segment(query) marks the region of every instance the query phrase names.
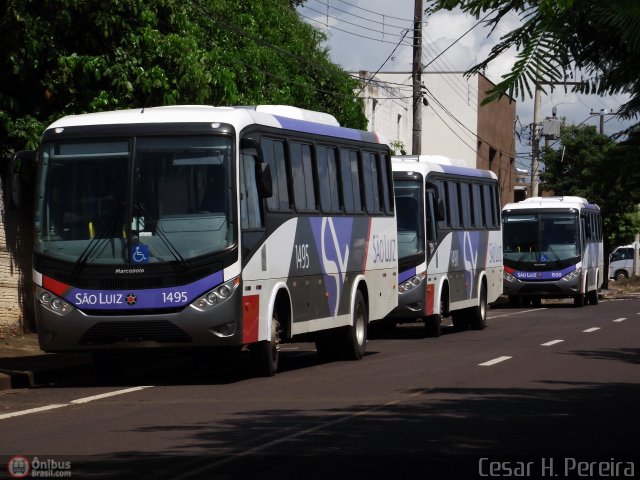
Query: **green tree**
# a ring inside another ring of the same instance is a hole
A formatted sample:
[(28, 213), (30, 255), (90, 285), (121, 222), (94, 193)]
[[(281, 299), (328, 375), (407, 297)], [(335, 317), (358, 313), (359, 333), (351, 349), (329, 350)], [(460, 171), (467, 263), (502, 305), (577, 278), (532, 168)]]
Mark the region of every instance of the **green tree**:
[(640, 169), (640, 155), (639, 144), (636, 140), (636, 134), (632, 134), (627, 142), (617, 143), (605, 135), (599, 134), (594, 126), (561, 126), (559, 149), (548, 147), (544, 149), (542, 158), (546, 169), (541, 177), (545, 190), (550, 190), (556, 195), (572, 195), (584, 197), (601, 208), (605, 238), (605, 250), (609, 251), (613, 246), (630, 242), (640, 229), (637, 212), (637, 206), (640, 201), (640, 177), (637, 173)]
[(495, 29), (506, 15), (515, 13), (524, 21), (520, 27), (504, 35), (485, 60), (469, 69), (469, 73), (481, 72), (487, 65), (511, 47), (516, 47), (518, 53), (511, 71), (491, 91), (485, 102), (494, 100), (507, 93), (513, 97), (531, 96), (537, 82), (543, 92), (550, 82), (562, 82), (567, 71), (572, 71), (576, 67), (586, 74), (589, 80), (573, 89), (583, 93), (611, 94), (628, 93), (632, 97), (621, 109), (620, 113), (627, 118), (636, 117), (640, 111), (640, 18), (640, 3), (636, 0), (512, 0), (426, 0), (430, 5), (428, 12), (457, 7), (477, 18), (483, 17), (485, 23)]
[(66, 114), (148, 106), (182, 104), (236, 105), (241, 104), (280, 103), (332, 113), (343, 125), (355, 128), (367, 128), (361, 100), (354, 98), (353, 90), (358, 84), (329, 59), (322, 33), (302, 21), (294, 8), (301, 0), (277, 0), (246, 2), (230, 0), (196, 0), (189, 2), (174, 0), (7, 0), (0, 4), (0, 157), (5, 159), (15, 150), (35, 147), (41, 133), (50, 122)]

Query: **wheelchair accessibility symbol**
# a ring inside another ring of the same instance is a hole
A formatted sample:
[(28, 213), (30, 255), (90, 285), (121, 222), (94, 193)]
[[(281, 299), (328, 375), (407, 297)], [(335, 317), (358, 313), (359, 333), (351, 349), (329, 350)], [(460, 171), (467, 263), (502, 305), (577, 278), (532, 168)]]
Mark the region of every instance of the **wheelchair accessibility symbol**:
[(131, 262), (134, 264), (141, 264), (148, 263), (149, 259), (149, 247), (146, 245), (136, 245), (131, 248)]

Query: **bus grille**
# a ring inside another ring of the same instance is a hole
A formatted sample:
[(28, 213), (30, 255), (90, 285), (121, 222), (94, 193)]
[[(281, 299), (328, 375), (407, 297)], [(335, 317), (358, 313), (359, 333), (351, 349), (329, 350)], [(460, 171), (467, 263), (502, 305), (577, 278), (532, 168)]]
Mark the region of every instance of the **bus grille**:
[(92, 327), (80, 338), (80, 345), (101, 345), (112, 344), (120, 342), (136, 342), (151, 341), (159, 343), (177, 343), (192, 342), (191, 337), (185, 332), (172, 323), (167, 321), (125, 321), (121, 322), (99, 322)]

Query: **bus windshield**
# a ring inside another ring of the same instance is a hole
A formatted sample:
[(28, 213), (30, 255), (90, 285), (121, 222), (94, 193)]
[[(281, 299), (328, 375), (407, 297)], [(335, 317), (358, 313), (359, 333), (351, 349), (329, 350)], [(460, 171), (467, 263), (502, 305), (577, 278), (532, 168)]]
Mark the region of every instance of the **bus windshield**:
[(403, 181), (395, 180), (394, 186), (396, 206), (398, 245), (398, 257), (401, 259), (416, 255), (424, 251), (424, 221), (422, 217), (422, 182), (418, 180), (409, 180)]
[(37, 253), (62, 260), (91, 264), (154, 263), (180, 261), (221, 251), (236, 242), (232, 202), (231, 138), (221, 136), (198, 136), (194, 137), (145, 137), (102, 140), (60, 141), (45, 143), (42, 148), (40, 170), (37, 190), (35, 249)]
[(503, 213), (503, 237), (504, 259), (519, 263), (556, 263), (579, 257), (580, 253), (580, 248), (578, 215), (574, 213)]

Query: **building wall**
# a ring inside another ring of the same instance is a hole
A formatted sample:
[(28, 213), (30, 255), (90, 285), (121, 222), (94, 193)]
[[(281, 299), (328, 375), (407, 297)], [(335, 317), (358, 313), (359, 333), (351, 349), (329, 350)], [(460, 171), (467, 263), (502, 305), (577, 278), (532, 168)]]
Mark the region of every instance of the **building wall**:
[(422, 107), (422, 135), (421, 142), (422, 154), (436, 154), (463, 161), (465, 165), (476, 168), (476, 133), (478, 129), (478, 94), (477, 75), (466, 79), (462, 71), (452, 73), (422, 73), (422, 80), (425, 86), (425, 95), (428, 105)]
[(506, 96), (499, 100), (480, 107), (480, 103), (486, 98), (486, 91), (495, 86), (485, 77), (478, 74), (478, 110), (477, 151), (477, 167), (491, 170), (497, 174), (500, 184), (502, 205), (514, 201), (514, 190), (516, 173), (515, 155), (516, 157), (514, 124), (516, 117), (516, 102)]
[(33, 232), (31, 219), (27, 213), (16, 209), (10, 205), (7, 185), (6, 174), (0, 173), (0, 337), (16, 334), (35, 331), (35, 323), (33, 307), (32, 282), (32, 238)]

